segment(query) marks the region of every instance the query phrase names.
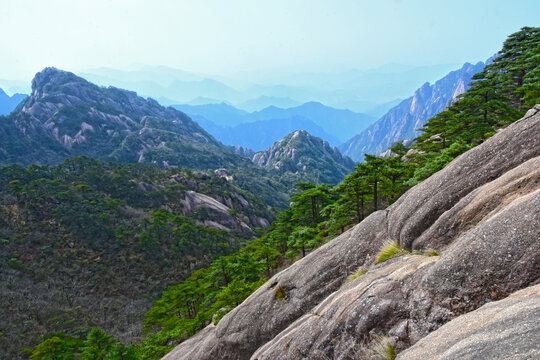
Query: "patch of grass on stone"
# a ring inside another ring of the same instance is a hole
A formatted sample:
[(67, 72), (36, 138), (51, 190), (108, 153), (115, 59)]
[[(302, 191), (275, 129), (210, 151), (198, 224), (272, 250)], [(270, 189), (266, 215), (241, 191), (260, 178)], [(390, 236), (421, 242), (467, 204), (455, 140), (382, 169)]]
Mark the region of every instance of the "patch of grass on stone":
[(384, 360), (395, 360), (397, 355), (394, 347), (389, 341), (386, 337), (379, 336), (375, 336), (374, 340), (373, 340), (371, 349), (375, 359)]
[(385, 243), (379, 252), (375, 261), (375, 264), (381, 263), (386, 261), (392, 258), (399, 256), (410, 254), (410, 252), (402, 248), (397, 242), (393, 241), (394, 242), (389, 242)]
[(361, 265), (355, 272), (350, 275), (349, 276), (347, 280), (348, 282), (352, 281), (357, 278), (367, 273), (368, 271), (367, 269), (362, 266)]
[(287, 295), (285, 291), (281, 285), (278, 285), (276, 289), (274, 295), (275, 298), (281, 300), (286, 300), (287, 296)]
[(440, 254), (435, 250), (433, 249), (429, 249), (424, 252), (424, 255), (429, 256), (440, 256)]

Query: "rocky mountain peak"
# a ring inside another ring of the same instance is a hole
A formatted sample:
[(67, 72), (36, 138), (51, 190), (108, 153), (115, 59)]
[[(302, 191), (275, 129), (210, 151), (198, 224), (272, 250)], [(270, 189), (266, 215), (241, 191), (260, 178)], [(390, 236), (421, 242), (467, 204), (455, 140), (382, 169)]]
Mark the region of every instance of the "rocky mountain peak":
[[(227, 150), (185, 114), (177, 109), (161, 107), (155, 100), (141, 98), (134, 92), (112, 87), (106, 88), (97, 86), (70, 72), (49, 67), (36, 74), (32, 82), (32, 95), (25, 100), (20, 110), (11, 114), (7, 121), (0, 125), (0, 134), (5, 133), (6, 141), (0, 145), (0, 163), (6, 159), (23, 163), (57, 163), (68, 157), (83, 155), (101, 159), (129, 162), (148, 162), (166, 166), (216, 167), (229, 166), (233, 163), (244, 162), (241, 158), (224, 154)], [(12, 149), (26, 149), (14, 153)]]
[(354, 163), (350, 158), (342, 156), (338, 149), (329, 145), (328, 143), (320, 138), (313, 136), (304, 130), (296, 130), (277, 142), (267, 150), (258, 152), (253, 155), (252, 160), (259, 166), (284, 172), (300, 173), (309, 171), (318, 174), (317, 181), (322, 182), (335, 183), (354, 169)]
[(401, 140), (411, 139), (419, 134), (419, 130), (429, 119), (445, 109), (458, 96), (467, 90), (473, 75), (481, 71), (485, 67), (483, 61), (476, 64), (465, 63), (462, 68), (451, 72), (433, 84), (427, 82), (417, 89), (413, 95), (390, 110), (376, 122), (354, 137), (339, 147), (341, 152), (357, 161), (362, 161), (365, 153), (379, 155), (394, 143)]
[(64, 85), (71, 83), (80, 84), (80, 85), (85, 84), (89, 85), (90, 83), (70, 72), (65, 71), (52, 67), (47, 67), (35, 75), (31, 83), (33, 96), (43, 96), (50, 92), (55, 90)]

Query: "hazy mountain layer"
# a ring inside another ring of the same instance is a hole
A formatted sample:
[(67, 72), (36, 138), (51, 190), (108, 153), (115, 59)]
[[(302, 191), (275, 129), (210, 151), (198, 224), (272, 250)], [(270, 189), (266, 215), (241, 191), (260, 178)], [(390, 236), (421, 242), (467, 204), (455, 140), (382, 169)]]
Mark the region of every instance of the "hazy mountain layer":
[(1, 89), (0, 90), (0, 115), (7, 115), (12, 112), (23, 99), (27, 97), (27, 95), (17, 93), (10, 97)]
[(304, 130), (315, 136), (320, 137), (327, 141), (332, 145), (337, 146), (341, 141), (326, 132), (311, 120), (301, 116), (293, 116), (288, 118), (265, 120), (240, 124), (233, 127), (218, 126), (202, 117), (193, 116), (193, 119), (198, 122), (201, 126), (221, 142), (228, 145), (236, 145), (256, 151), (264, 150), (270, 147), (276, 142), (295, 130)]
[(0, 131), (4, 140), (0, 146), (0, 163), (19, 162), (24, 164), (37, 163), (57, 163), (66, 158), (78, 155), (85, 155), (97, 158), (127, 162), (140, 162), (153, 163), (163, 166), (187, 166), (197, 168), (214, 168), (226, 166), (245, 164), (242, 158), (224, 149), (221, 144), (183, 113), (177, 110), (160, 106), (156, 101), (139, 97), (134, 92), (113, 88), (101, 88), (71, 73), (52, 68), (48, 68), (36, 75), (32, 83), (32, 94), (22, 105), (20, 109), (4, 119), (0, 125)]
[[(198, 121), (200, 125), (222, 142), (228, 145), (236, 145), (253, 148), (259, 150), (264, 148), (279, 140), (285, 135), (294, 130), (306, 130), (314, 135), (322, 137), (333, 145), (337, 145), (349, 139), (351, 134), (360, 132), (372, 123), (375, 119), (371, 116), (342, 109), (336, 109), (317, 102), (309, 102), (298, 106), (287, 108), (281, 108), (274, 106), (270, 106), (260, 111), (249, 113), (224, 103), (218, 104), (209, 104), (196, 106), (186, 105), (174, 105), (174, 107), (186, 113)], [(256, 123), (251, 125), (237, 126), (245, 123)], [(268, 123), (255, 124), (264, 120)], [(247, 134), (247, 129), (252, 132)]]
[(453, 71), (432, 85), (426, 83), (416, 91), (413, 96), (406, 99), (390, 110), (376, 122), (355, 136), (339, 147), (342, 152), (357, 161), (362, 161), (365, 153), (372, 154), (380, 154), (398, 140), (411, 139), (419, 134), (419, 129), (433, 116), (440, 112), (459, 95), (466, 91), (473, 75), (482, 70), (484, 66), (483, 61), (474, 65), (467, 63), (459, 70)]

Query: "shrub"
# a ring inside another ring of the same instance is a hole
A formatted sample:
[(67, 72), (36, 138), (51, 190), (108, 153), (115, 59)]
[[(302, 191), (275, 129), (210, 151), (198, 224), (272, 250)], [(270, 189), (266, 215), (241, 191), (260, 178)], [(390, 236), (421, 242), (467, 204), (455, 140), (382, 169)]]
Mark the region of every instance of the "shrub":
[(429, 249), (424, 252), (424, 255), (431, 256), (440, 256), (440, 255), (436, 250), (432, 249)]

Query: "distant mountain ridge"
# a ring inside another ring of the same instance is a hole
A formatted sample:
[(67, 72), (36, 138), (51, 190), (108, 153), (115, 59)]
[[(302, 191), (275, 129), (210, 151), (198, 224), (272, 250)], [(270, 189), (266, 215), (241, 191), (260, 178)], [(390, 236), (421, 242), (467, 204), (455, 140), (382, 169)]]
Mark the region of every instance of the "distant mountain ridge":
[(414, 95), (406, 99), (390, 110), (376, 122), (343, 144), (338, 147), (342, 153), (357, 161), (362, 161), (365, 153), (378, 155), (383, 152), (395, 142), (416, 137), (419, 133), (419, 129), (433, 116), (444, 110), (450, 102), (468, 89), (472, 76), (482, 70), (485, 65), (483, 61), (474, 65), (469, 63), (464, 64), (461, 69), (453, 71), (432, 85), (426, 83), (415, 91)]
[[(152, 164), (164, 168), (177, 167), (204, 170), (220, 170), (236, 185), (257, 194), (270, 206), (284, 208), (295, 183), (305, 181), (340, 181), (346, 173), (339, 152), (332, 158), (325, 158), (322, 168), (318, 160), (321, 153), (334, 151), (324, 149), (330, 145), (319, 140), (304, 148), (310, 150), (303, 155), (309, 165), (300, 172), (291, 173), (288, 168), (281, 170), (274, 168), (270, 171), (254, 164), (251, 160), (252, 151), (222, 144), (184, 113), (171, 107), (165, 108), (152, 99), (144, 99), (133, 92), (112, 87), (104, 88), (93, 84), (71, 73), (53, 68), (47, 68), (37, 74), (32, 82), (32, 93), (10, 116), (0, 116), (0, 164), (18, 163), (23, 165), (40, 164), (57, 164), (66, 159), (82, 155), (105, 161)], [(331, 174), (322, 176), (321, 172)]]
[(199, 123), (202, 127), (224, 144), (231, 145), (238, 145), (245, 148), (249, 148), (258, 151), (264, 150), (272, 146), (276, 141), (297, 130), (304, 130), (314, 136), (320, 137), (327, 141), (332, 145), (336, 145), (341, 143), (338, 139), (328, 133), (322, 128), (311, 120), (302, 116), (294, 116), (286, 118), (271, 119), (239, 124), (233, 127), (221, 126), (216, 125), (202, 117), (193, 116), (193, 119)]
[(27, 97), (27, 95), (17, 93), (12, 95), (11, 97), (4, 92), (0, 87), (0, 115), (7, 115), (13, 111), (21, 101)]
[(371, 124), (376, 119), (368, 114), (357, 113), (344, 109), (336, 109), (317, 102), (308, 102), (298, 106), (287, 108), (272, 106), (267, 107), (262, 110), (249, 113), (225, 103), (200, 105), (196, 106), (190, 105), (174, 105), (172, 106), (186, 113), (196, 120), (199, 124), (220, 141), (228, 145), (238, 145), (244, 147), (249, 147), (259, 150), (264, 149), (294, 130), (306, 130), (314, 135), (322, 137), (335, 146), (340, 144), (349, 139), (351, 133), (358, 133)]
[(166, 104), (188, 103), (200, 97), (212, 99), (212, 103), (225, 101), (249, 111), (259, 110), (270, 105), (289, 107), (310, 101), (317, 101), (336, 108), (346, 108), (356, 112), (369, 113), (369, 110), (399, 98), (404, 98), (421, 85), (419, 78), (431, 81), (439, 78), (456, 66), (451, 64), (443, 64), (427, 66), (406, 66), (398, 64), (387, 64), (375, 69), (352, 69), (345, 71), (285, 73), (247, 72), (237, 74), (232, 77), (207, 74), (192, 73), (172, 68), (147, 66), (139, 69), (121, 70), (106, 68), (90, 69), (80, 73), (81, 76), (100, 85), (117, 87), (135, 90), (142, 95), (158, 99), (165, 98), (170, 99)]

